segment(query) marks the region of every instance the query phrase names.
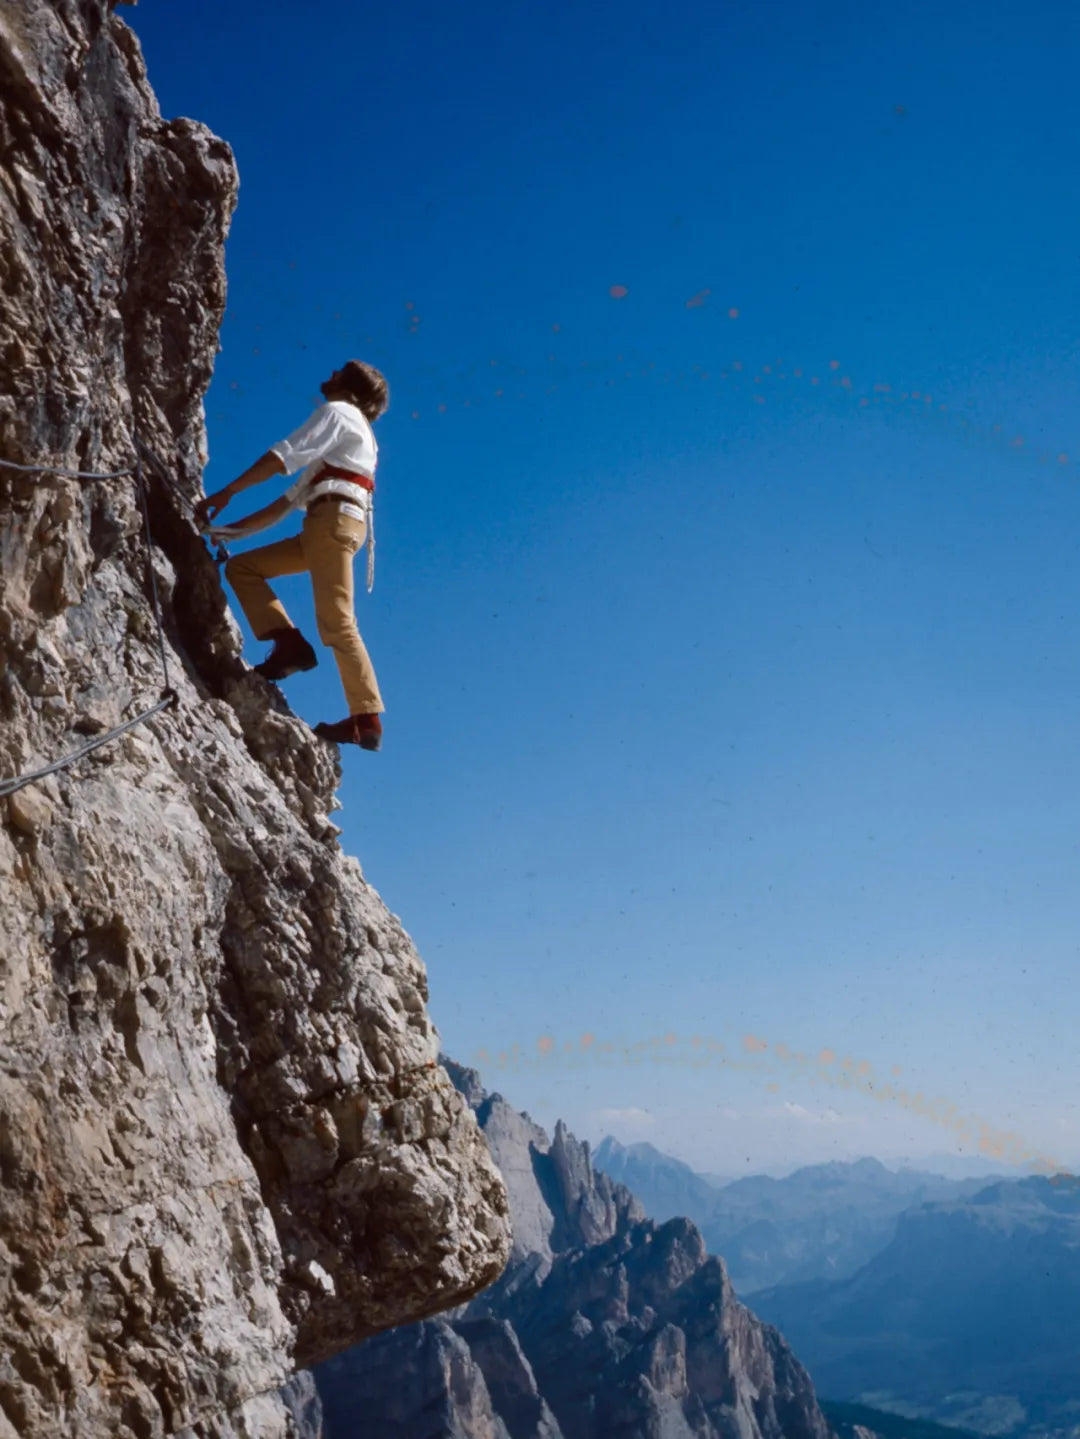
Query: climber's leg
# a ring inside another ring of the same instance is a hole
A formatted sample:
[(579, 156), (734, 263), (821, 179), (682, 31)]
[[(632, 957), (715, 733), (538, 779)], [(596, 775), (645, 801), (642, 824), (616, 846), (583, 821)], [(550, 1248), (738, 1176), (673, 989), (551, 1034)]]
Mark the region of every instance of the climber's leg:
[(283, 606), (267, 582), (268, 578), (301, 573), (308, 567), (300, 536), (290, 538), (232, 557), (225, 566), (225, 573), (256, 637), (263, 640), (272, 637), (275, 631), (292, 628), (291, 622)]
[(305, 518), (302, 543), (312, 581), (319, 638), (334, 652), (344, 688), (350, 716), (373, 716), (382, 713), (384, 708), (372, 663), (358, 630), (354, 610), (353, 557), (364, 543), (365, 522), (342, 513), (340, 504), (331, 501), (313, 506)]

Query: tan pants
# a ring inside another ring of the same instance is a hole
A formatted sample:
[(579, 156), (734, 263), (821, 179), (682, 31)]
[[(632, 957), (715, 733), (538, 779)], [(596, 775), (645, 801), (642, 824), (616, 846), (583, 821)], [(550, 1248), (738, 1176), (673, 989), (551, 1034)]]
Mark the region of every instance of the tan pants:
[(231, 558), (225, 571), (256, 637), (265, 638), (274, 630), (292, 625), (288, 615), (266, 580), (309, 570), (311, 577), (319, 638), (334, 652), (351, 715), (381, 713), (384, 709), (372, 663), (358, 630), (354, 612), (353, 558), (364, 542), (365, 522), (342, 514), (340, 505), (331, 501), (317, 505), (305, 517), (301, 534)]

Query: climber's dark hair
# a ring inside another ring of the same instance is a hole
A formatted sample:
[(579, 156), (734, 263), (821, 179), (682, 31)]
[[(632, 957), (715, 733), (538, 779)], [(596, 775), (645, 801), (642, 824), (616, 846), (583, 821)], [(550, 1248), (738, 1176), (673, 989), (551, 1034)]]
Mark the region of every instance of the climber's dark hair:
[(373, 366), (358, 360), (351, 360), (338, 372), (342, 386), (348, 390), (353, 400), (370, 421), (376, 420), (387, 410), (389, 402), (389, 385), (383, 374)]

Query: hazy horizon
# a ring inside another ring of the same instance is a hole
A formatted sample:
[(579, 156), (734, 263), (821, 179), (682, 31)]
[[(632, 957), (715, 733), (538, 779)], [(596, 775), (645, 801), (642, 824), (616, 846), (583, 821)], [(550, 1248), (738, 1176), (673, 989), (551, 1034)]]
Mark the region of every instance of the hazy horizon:
[[(629, 1151), (645, 1145), (663, 1157), (675, 1159), (685, 1164), (698, 1176), (718, 1186), (743, 1178), (761, 1176), (779, 1179), (786, 1178), (801, 1170), (832, 1163), (854, 1164), (867, 1159), (877, 1161), (893, 1174), (911, 1171), (952, 1179), (986, 1177), (989, 1181), (1025, 1177), (1017, 1166), (979, 1156), (959, 1153), (929, 1153), (922, 1155), (887, 1157), (875, 1154), (855, 1154), (841, 1158), (835, 1156), (798, 1163), (755, 1168), (746, 1174), (723, 1173), (712, 1169), (700, 1167), (651, 1139), (616, 1141)], [(614, 1135), (606, 1134), (597, 1140), (588, 1139), (593, 1156), (605, 1138), (615, 1139)]]
[[(669, 1102), (657, 1104), (639, 1073), (626, 1088), (636, 1097), (633, 1103), (595, 1108), (587, 1100), (592, 1083), (580, 1053), (551, 1065), (544, 1083), (537, 1083), (536, 1064), (526, 1079), (509, 1056), (503, 1066), (450, 1056), (477, 1069), (488, 1092), (497, 1093), (551, 1133), (558, 1119), (594, 1149), (606, 1135), (627, 1146), (644, 1140), (703, 1175), (720, 1174), (732, 1179), (755, 1173), (781, 1177), (807, 1165), (872, 1157), (890, 1168), (922, 1168), (951, 1177), (982, 1173), (1018, 1178), (1034, 1173), (1079, 1172), (1080, 1163), (1073, 1154), (1009, 1148), (1007, 1133), (986, 1125), (992, 1151), (980, 1150), (977, 1129), (966, 1143), (948, 1145), (950, 1130), (942, 1124), (896, 1104), (894, 1113), (882, 1113), (883, 1103), (851, 1090), (822, 1099), (835, 1087), (806, 1083), (802, 1103), (789, 1095), (799, 1092), (795, 1086), (782, 1087), (751, 1069), (725, 1076), (730, 1100), (736, 1091), (743, 1096), (742, 1104), (694, 1106), (677, 1083), (668, 1086)], [(610, 1073), (604, 1077), (606, 1091), (613, 1089)], [(669, 1060), (677, 1075), (682, 1066)]]

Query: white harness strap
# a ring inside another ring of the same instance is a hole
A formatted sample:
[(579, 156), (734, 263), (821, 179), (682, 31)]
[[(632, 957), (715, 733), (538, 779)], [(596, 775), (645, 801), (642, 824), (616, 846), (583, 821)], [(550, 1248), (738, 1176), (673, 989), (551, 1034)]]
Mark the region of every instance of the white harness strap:
[(366, 584), (368, 594), (372, 592), (374, 583), (375, 569), (375, 516), (374, 493), (370, 493), (368, 502), (366, 547), (367, 551)]

